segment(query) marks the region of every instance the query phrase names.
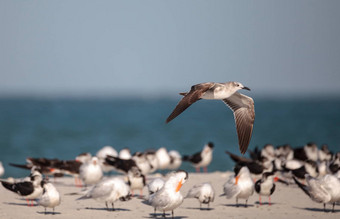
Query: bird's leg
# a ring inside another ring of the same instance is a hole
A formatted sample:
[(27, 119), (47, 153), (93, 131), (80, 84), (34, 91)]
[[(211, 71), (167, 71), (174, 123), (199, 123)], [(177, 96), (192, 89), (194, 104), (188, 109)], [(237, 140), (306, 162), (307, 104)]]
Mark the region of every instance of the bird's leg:
[(108, 205), (106, 201), (105, 203), (106, 207), (109, 212), (109, 210)]
[(154, 208), (154, 215), (156, 218), (156, 208)]
[(135, 196), (134, 195), (134, 190), (131, 190), (131, 197)]
[(76, 176), (75, 177), (75, 186), (78, 187), (82, 187), (82, 184), (80, 179)]
[(239, 207), (238, 202), (238, 198), (236, 198), (236, 207)]
[(45, 216), (47, 214), (46, 210), (46, 206), (44, 209), (45, 209), (45, 214), (44, 212)]
[(202, 203), (200, 203), (200, 210), (202, 210)]
[(174, 211), (172, 209), (172, 219), (174, 218)]
[(115, 211), (114, 204), (112, 201), (111, 205), (112, 203), (112, 211)]
[(269, 204), (271, 207), (271, 197), (269, 195)]
[(208, 211), (210, 208), (210, 202), (208, 202)]
[(323, 203), (324, 208), (324, 212), (326, 212), (326, 205), (327, 204)]
[(196, 167), (196, 172), (199, 173), (200, 171), (200, 167)]
[(261, 195), (259, 195), (259, 204), (262, 205), (261, 200)]
[(335, 206), (335, 202), (333, 202), (332, 214), (333, 213), (335, 212), (334, 208)]
[(27, 206), (30, 207), (29, 201), (30, 200), (26, 199), (27, 203)]
[(53, 206), (53, 213), (52, 213), (54, 216), (55, 212), (55, 208)]
[(140, 189), (140, 194), (139, 198), (142, 198), (143, 196), (143, 189)]
[(248, 199), (246, 199), (245, 206), (243, 207), (247, 208), (247, 203)]
[(163, 209), (163, 218), (165, 218), (165, 211)]
[(207, 167), (204, 167), (203, 169), (206, 174), (208, 172)]
[(83, 185), (82, 180), (78, 177), (77, 176), (78, 180), (79, 187), (83, 187)]

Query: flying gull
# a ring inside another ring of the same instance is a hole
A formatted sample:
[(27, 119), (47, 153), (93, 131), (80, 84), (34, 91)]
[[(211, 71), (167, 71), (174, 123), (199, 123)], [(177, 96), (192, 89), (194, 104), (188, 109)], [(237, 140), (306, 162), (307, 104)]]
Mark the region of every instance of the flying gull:
[(253, 99), (245, 95), (241, 94), (236, 91), (243, 89), (250, 90), (249, 88), (244, 86), (238, 82), (230, 82), (222, 83), (208, 82), (197, 84), (192, 86), (190, 92), (181, 93), (179, 94), (184, 96), (167, 119), (166, 122), (167, 123), (171, 121), (185, 110), (192, 104), (201, 99), (221, 100), (233, 111), (238, 135), (239, 148), (241, 153), (244, 154), (246, 151), (250, 141), (252, 133), (254, 120), (255, 118), (254, 103)]

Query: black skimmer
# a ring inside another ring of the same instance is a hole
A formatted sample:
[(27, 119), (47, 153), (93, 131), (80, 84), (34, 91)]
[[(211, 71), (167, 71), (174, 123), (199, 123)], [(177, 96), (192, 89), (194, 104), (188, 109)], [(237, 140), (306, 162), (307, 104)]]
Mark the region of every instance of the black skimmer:
[(235, 120), (240, 152), (243, 154), (245, 153), (248, 147), (251, 138), (255, 116), (254, 105), (253, 99), (245, 95), (239, 93), (236, 91), (243, 89), (250, 90), (249, 88), (244, 86), (238, 82), (231, 82), (221, 83), (210, 82), (206, 83), (202, 83), (198, 84), (192, 86), (190, 92), (179, 93), (184, 96), (177, 105), (166, 121), (167, 123), (175, 118), (185, 110), (192, 104), (201, 99), (216, 100), (221, 100), (233, 111)]
[(122, 159), (118, 157), (114, 157), (109, 155), (109, 156), (106, 157), (105, 161), (108, 165), (112, 165), (115, 169), (117, 171), (122, 173), (127, 174), (129, 170), (133, 167), (138, 167), (135, 161), (136, 160), (130, 159)]
[(200, 172), (200, 168), (203, 167), (205, 173), (206, 171), (207, 173), (207, 166), (212, 162), (214, 144), (211, 142), (207, 143), (209, 144), (204, 145), (203, 150), (198, 152), (191, 155), (184, 155), (182, 159), (184, 160), (182, 161), (188, 161), (196, 168), (196, 172)]
[(115, 157), (119, 156), (118, 155), (118, 152), (111, 146), (105, 146), (99, 150), (96, 154), (97, 159), (98, 158), (103, 171), (104, 172), (109, 172), (113, 170), (115, 169), (110, 165), (107, 165), (105, 161), (106, 157), (109, 155)]
[(135, 189), (139, 189), (140, 191), (140, 199), (143, 195), (143, 189), (146, 184), (145, 176), (142, 174), (141, 170), (137, 167), (132, 167), (128, 172), (127, 177), (128, 175), (128, 184), (130, 187), (131, 192), (132, 196)]
[(327, 144), (323, 144), (321, 147), (321, 148), (318, 152), (318, 160), (322, 162), (323, 161), (330, 161), (332, 159), (333, 153), (328, 149), (328, 145)]
[(2, 180), (1, 181), (2, 185), (7, 189), (17, 194), (26, 199), (28, 207), (29, 205), (29, 201), (31, 201), (31, 206), (33, 206), (33, 200), (38, 199), (36, 198), (40, 197), (43, 192), (43, 188), (42, 187), (44, 183), (43, 178), (40, 172), (32, 169), (32, 173), (30, 175), (30, 180), (28, 181), (13, 182), (9, 182)]
[(312, 143), (307, 143), (305, 146), (294, 149), (294, 158), (299, 160), (304, 161), (308, 160), (317, 161), (318, 159), (318, 149), (316, 144)]
[(255, 178), (259, 178), (259, 174), (260, 175), (265, 171), (273, 171), (274, 167), (273, 163), (272, 162), (268, 163), (271, 165), (264, 166), (264, 162), (267, 162), (267, 158), (263, 157), (261, 157), (261, 160), (254, 160), (247, 158), (242, 157), (231, 153), (231, 152), (226, 151), (226, 155), (227, 153), (234, 162), (235, 162), (237, 167), (240, 168), (243, 166), (245, 166), (249, 169), (250, 173), (254, 175)]
[(262, 205), (261, 200), (261, 196), (268, 196), (269, 201), (268, 204), (271, 205), (271, 196), (275, 190), (275, 181), (278, 181), (278, 177), (275, 177), (274, 172), (266, 172), (262, 174), (262, 178), (255, 182), (255, 190), (259, 195), (259, 204)]

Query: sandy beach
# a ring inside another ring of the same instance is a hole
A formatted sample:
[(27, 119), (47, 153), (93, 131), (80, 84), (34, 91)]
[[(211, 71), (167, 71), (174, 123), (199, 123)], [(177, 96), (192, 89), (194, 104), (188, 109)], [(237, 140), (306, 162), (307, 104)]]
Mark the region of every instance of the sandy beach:
[[(257, 218), (339, 218), (340, 206), (335, 206), (335, 213), (327, 212), (323, 213), (323, 205), (312, 201), (298, 188), (294, 185), (287, 186), (276, 182), (277, 187), (272, 197), (272, 206), (268, 205), (266, 197), (262, 197), (263, 204), (260, 206), (258, 202), (258, 196), (255, 192), (249, 199), (247, 209), (241, 205), (245, 202), (240, 200), (240, 207), (235, 207), (235, 199), (228, 199), (224, 196), (220, 196), (223, 190), (223, 186), (230, 172), (215, 172), (206, 174), (200, 173), (189, 173), (189, 179), (183, 186), (181, 191), (184, 196), (194, 184), (205, 182), (211, 182), (215, 190), (216, 194), (215, 200), (210, 206), (211, 210), (199, 210), (199, 202), (195, 199), (185, 199), (182, 205), (174, 211), (175, 218)], [(54, 184), (62, 195), (62, 201), (61, 205), (56, 207), (54, 216), (50, 213), (51, 209), (48, 209), (48, 214), (44, 215), (44, 208), (40, 206), (27, 207), (26, 202), (17, 195), (0, 186), (0, 218), (8, 219), (13, 218), (82, 218), (153, 218), (153, 208), (143, 203), (143, 199), (135, 196), (130, 201), (124, 202), (119, 201), (115, 202), (116, 211), (107, 211), (105, 204), (91, 199), (75, 201), (80, 196), (81, 188), (74, 187), (74, 179), (70, 177), (56, 179)], [(158, 175), (152, 175), (147, 178), (150, 180)], [(143, 194), (147, 194), (147, 188), (144, 188)], [(328, 211), (331, 209), (331, 205), (327, 205)], [(167, 217), (172, 218), (168, 212)], [(134, 192), (139, 195), (139, 190)], [(161, 218), (160, 213), (156, 217)]]

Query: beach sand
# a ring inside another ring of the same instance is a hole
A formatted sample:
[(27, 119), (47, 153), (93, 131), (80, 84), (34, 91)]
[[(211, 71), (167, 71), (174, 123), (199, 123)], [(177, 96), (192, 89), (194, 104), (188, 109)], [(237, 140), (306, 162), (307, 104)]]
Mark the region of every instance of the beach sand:
[[(258, 202), (258, 196), (255, 192), (248, 201), (248, 208), (243, 207), (244, 200), (239, 200), (240, 207), (235, 207), (235, 199), (228, 199), (224, 196), (220, 196), (223, 192), (223, 184), (225, 183), (230, 172), (214, 172), (212, 173), (189, 173), (189, 180), (182, 186), (181, 193), (185, 196), (190, 188), (195, 184), (206, 182), (210, 182), (214, 187), (216, 194), (215, 201), (210, 204), (210, 210), (200, 210), (198, 200), (194, 199), (185, 199), (181, 206), (174, 211), (175, 218), (261, 218), (322, 218), (340, 218), (340, 205), (335, 205), (335, 213), (330, 212), (332, 205), (327, 205), (328, 212), (324, 213), (322, 204), (313, 202), (310, 198), (294, 185), (287, 186), (276, 182), (276, 190), (271, 198), (273, 204), (269, 207), (267, 197), (262, 197), (263, 204), (260, 206)], [(48, 214), (44, 215), (44, 208), (40, 206), (27, 207), (26, 202), (17, 195), (0, 186), (0, 219), (23, 218), (27, 219), (34, 218), (83, 218), (81, 219), (94, 218), (154, 218), (153, 211), (153, 207), (147, 205), (143, 203), (143, 199), (134, 196), (130, 201), (124, 202), (119, 201), (115, 202), (116, 211), (107, 211), (104, 203), (101, 203), (91, 199), (75, 201), (81, 194), (81, 188), (75, 187), (73, 178), (68, 177), (51, 180), (62, 195), (62, 200), (61, 205), (55, 208), (55, 215), (49, 214), (53, 210), (48, 208)], [(148, 176), (148, 180), (160, 175), (156, 174)], [(144, 187), (143, 194), (147, 195), (147, 188)], [(157, 218), (162, 218), (160, 212), (158, 212)], [(167, 212), (167, 218), (171, 218), (170, 212)], [(139, 195), (139, 190), (134, 192)]]

